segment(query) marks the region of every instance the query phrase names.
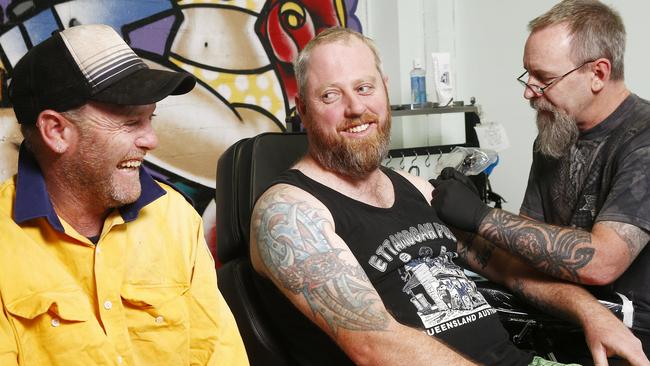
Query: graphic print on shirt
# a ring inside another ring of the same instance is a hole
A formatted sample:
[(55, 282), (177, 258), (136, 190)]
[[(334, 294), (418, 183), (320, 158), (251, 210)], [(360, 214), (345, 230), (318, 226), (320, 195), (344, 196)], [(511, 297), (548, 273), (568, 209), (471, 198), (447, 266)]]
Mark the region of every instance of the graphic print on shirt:
[(414, 259), (400, 257), (406, 263), (399, 271), (401, 277), (405, 284), (402, 290), (409, 297), (429, 335), (441, 333), (456, 327), (465, 325), (495, 312), (477, 289), (475, 283), (467, 278), (462, 269), (451, 260), (457, 257), (457, 253), (448, 251), (442, 245), (440, 253), (437, 257), (433, 257), (433, 249), (427, 246), (419, 248), (419, 257)]
[(560, 161), (559, 172), (551, 188), (553, 206), (561, 219), (561, 222), (583, 228), (591, 228), (597, 213), (596, 203), (598, 197), (594, 193), (599, 191), (600, 174), (595, 173), (601, 170), (604, 161), (599, 153), (603, 148), (608, 138), (593, 140), (579, 140), (571, 149), (570, 153)]

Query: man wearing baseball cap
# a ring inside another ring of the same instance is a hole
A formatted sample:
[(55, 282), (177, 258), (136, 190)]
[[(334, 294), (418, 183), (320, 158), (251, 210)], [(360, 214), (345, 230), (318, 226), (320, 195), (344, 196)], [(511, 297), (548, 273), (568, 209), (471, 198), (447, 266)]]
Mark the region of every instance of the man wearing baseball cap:
[(188, 93), (196, 83), (190, 74), (151, 69), (138, 57), (112, 28), (102, 25), (81, 25), (58, 33), (29, 50), (13, 69), (9, 95), (25, 138), (20, 150), (18, 174), (0, 185), (0, 300), (3, 310), (0, 314), (0, 365), (248, 365), (245, 349), (230, 310), (218, 290), (214, 264), (204, 240), (201, 218), (182, 196), (167, 185), (154, 181), (141, 165), (146, 154), (159, 144), (151, 124), (156, 103), (167, 96)]

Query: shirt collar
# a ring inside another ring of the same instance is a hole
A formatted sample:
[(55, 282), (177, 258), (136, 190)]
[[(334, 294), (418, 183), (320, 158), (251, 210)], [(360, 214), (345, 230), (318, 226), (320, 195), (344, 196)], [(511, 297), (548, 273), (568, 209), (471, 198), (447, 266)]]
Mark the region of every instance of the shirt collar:
[[(32, 153), (27, 149), (24, 143), (20, 147), (13, 218), (15, 222), (19, 224), (37, 218), (46, 218), (50, 225), (59, 232), (64, 232), (63, 226), (52, 205), (42, 173)], [(134, 202), (119, 208), (120, 215), (126, 223), (136, 219), (141, 209), (166, 193), (162, 186), (158, 185), (145, 169), (141, 166), (139, 176), (142, 192), (139, 198)]]
[(625, 120), (624, 116), (630, 112), (638, 101), (639, 97), (634, 94), (630, 93), (618, 107), (607, 117), (600, 123), (588, 130), (580, 133), (580, 140), (590, 140), (597, 139), (600, 137), (608, 135), (611, 131), (617, 128)]
[(52, 227), (58, 231), (63, 232), (65, 231), (53, 207), (46, 188), (45, 182), (38, 164), (33, 155), (26, 147), (24, 141), (20, 146), (18, 166), (18, 171), (16, 181), (16, 192), (13, 217), (15, 222), (20, 224), (26, 221), (42, 217), (46, 218)]

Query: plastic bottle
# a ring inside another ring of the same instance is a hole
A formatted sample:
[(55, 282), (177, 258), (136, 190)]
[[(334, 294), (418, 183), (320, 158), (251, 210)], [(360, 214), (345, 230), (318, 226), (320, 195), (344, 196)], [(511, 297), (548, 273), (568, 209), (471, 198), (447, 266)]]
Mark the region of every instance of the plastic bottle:
[(427, 99), (426, 94), (426, 83), (425, 79), (426, 73), (422, 66), (422, 62), (419, 58), (413, 59), (413, 68), (410, 73), (411, 87), (411, 104), (422, 104), (426, 103)]

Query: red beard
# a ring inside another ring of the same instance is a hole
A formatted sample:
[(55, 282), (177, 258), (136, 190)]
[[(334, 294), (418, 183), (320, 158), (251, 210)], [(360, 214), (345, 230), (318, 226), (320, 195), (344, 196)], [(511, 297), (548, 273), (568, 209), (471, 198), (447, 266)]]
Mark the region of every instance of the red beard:
[(347, 120), (343, 123), (344, 129), (366, 123), (375, 123), (378, 127), (377, 132), (371, 136), (363, 139), (349, 139), (337, 134), (333, 135), (328, 135), (319, 127), (317, 122), (313, 123), (309, 135), (309, 153), (326, 170), (355, 179), (362, 179), (378, 168), (388, 150), (390, 139), (391, 118), (389, 112), (385, 121), (379, 121), (379, 116), (373, 113), (366, 112), (357, 119)]

